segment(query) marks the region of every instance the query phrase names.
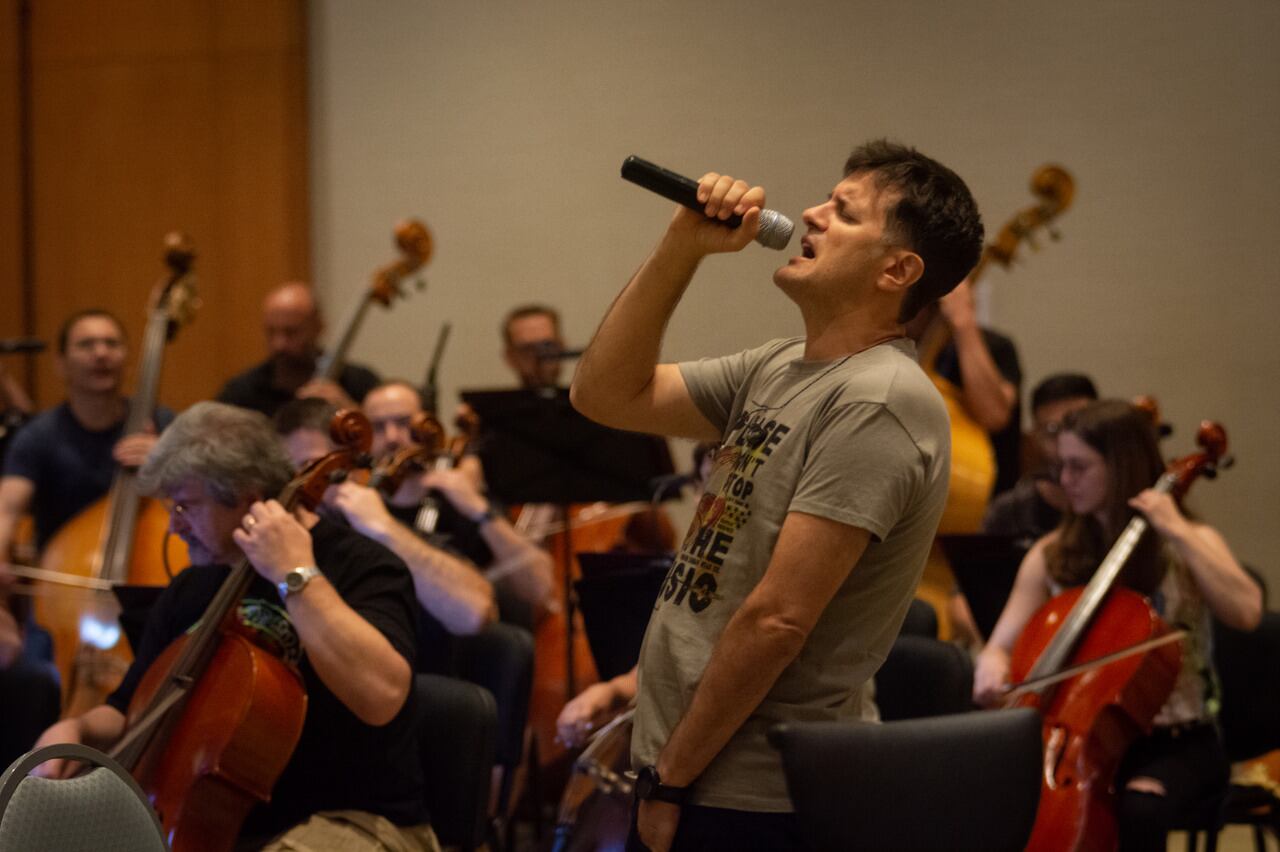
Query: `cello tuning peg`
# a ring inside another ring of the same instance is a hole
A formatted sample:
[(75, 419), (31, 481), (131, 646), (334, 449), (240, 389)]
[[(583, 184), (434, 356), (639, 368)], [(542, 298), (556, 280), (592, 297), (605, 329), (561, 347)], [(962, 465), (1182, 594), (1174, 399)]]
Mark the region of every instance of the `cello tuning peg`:
[(1218, 469), (1228, 469), (1234, 466), (1235, 460), (1233, 455), (1226, 455), (1218, 460), (1217, 465)]
[(1062, 235), (1059, 229), (1049, 226), (1045, 229), (1052, 241), (1059, 241)]
[(414, 279), (415, 289), (420, 292), (425, 290), (427, 283), (424, 277), (420, 276)]

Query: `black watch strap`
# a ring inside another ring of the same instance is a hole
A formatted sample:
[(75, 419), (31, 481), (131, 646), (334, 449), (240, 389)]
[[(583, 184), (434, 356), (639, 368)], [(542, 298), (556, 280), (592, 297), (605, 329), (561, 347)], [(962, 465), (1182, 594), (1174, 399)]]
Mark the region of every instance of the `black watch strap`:
[(663, 784), (655, 766), (649, 765), (639, 769), (634, 789), (638, 800), (654, 800), (683, 806), (691, 790), (690, 786), (676, 787)]

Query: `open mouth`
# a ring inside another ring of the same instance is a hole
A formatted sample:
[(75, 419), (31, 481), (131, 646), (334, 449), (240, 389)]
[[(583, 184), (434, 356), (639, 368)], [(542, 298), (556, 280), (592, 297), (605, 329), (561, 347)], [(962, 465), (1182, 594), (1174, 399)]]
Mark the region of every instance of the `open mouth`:
[(812, 245), (806, 237), (801, 243), (802, 252), (801, 253), (804, 258), (809, 259), (813, 259), (815, 255)]

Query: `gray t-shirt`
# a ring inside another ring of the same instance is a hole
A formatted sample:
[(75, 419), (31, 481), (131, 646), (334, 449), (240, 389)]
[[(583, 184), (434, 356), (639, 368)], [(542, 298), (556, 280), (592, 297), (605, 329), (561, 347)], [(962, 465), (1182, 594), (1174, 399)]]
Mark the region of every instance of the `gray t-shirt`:
[(858, 719), (861, 689), (887, 656), (917, 585), (946, 500), (951, 432), (943, 400), (916, 362), (914, 344), (900, 339), (830, 362), (804, 362), (802, 339), (773, 341), (757, 349), (722, 358), (679, 365), (697, 408), (723, 432), (723, 445), (688, 532), (657, 601), (641, 651), (639, 696), (632, 742), (633, 763), (638, 767), (653, 763), (685, 711), (724, 626), (765, 574), (782, 524), (788, 512), (803, 512), (869, 530), (873, 540), (821, 617), (797, 658), (786, 668), (761, 703), (697, 781), (691, 799), (696, 804), (753, 811), (792, 811), (778, 753), (766, 743), (766, 730), (777, 721)]

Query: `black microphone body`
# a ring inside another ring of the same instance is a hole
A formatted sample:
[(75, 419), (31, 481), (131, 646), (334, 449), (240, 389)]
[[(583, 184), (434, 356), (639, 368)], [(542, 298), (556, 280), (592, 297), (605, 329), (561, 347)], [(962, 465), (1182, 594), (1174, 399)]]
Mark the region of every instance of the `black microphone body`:
[[(697, 182), (658, 166), (632, 154), (623, 161), (620, 175), (625, 179), (699, 213), (705, 213), (705, 205), (697, 200)], [(767, 247), (777, 249), (785, 248), (795, 227), (791, 220), (775, 211), (762, 209), (760, 219), (760, 227), (756, 240)], [(735, 214), (723, 220), (714, 220), (734, 229), (742, 223), (742, 217)]]

